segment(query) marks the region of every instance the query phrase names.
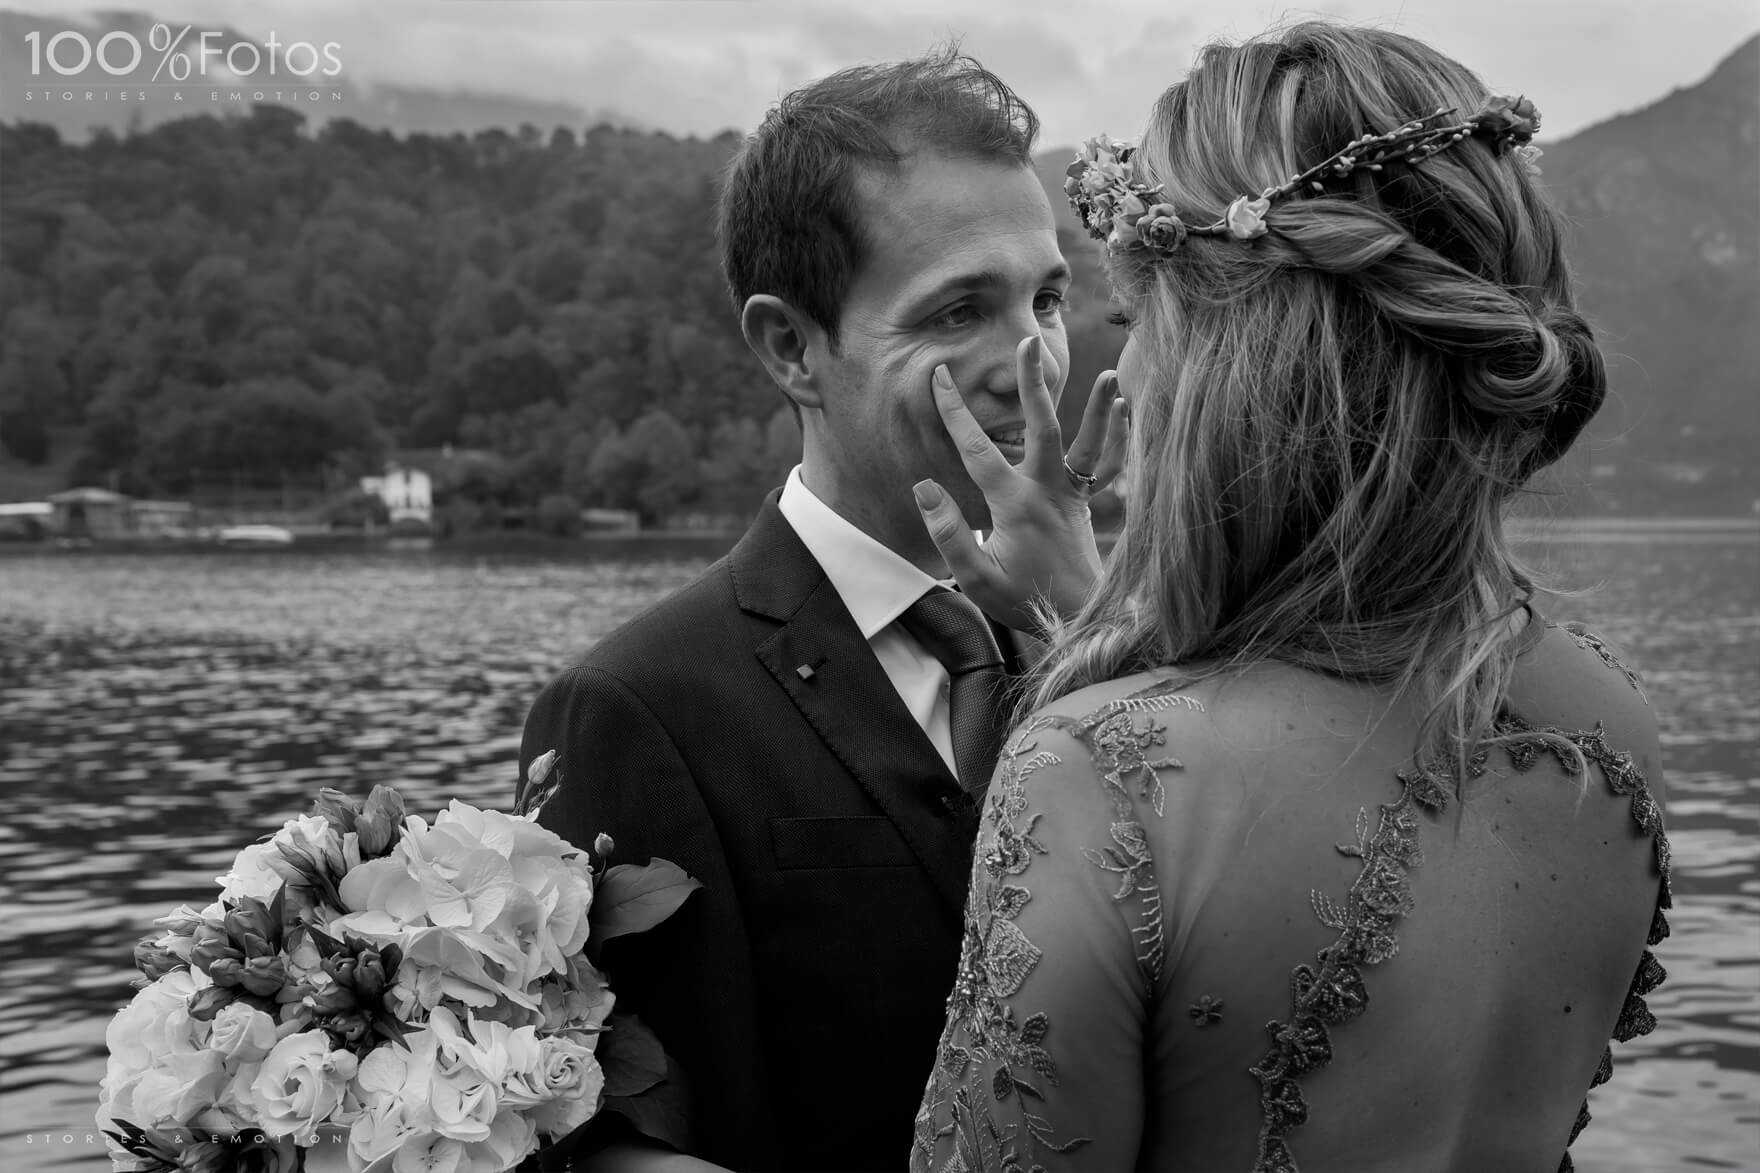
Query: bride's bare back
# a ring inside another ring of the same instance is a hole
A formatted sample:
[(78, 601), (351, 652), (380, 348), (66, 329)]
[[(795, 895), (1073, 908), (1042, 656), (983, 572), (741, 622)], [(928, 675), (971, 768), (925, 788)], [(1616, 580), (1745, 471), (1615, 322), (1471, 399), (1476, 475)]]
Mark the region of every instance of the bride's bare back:
[[(1452, 779), (1409, 769), (1419, 716), (1379, 691), (1275, 665), (1191, 685), (1146, 674), (1083, 690), (1029, 721), (1000, 768), (980, 834), (962, 969), (918, 1131), (913, 1167), (1063, 1169), (1449, 1171), (1559, 1169), (1589, 1086), (1599, 1081), (1610, 1036), (1649, 1029), (1641, 997), (1660, 977), (1645, 949), (1659, 927), (1667, 849), (1654, 799), (1660, 777), (1655, 722), (1635, 683), (1593, 638), (1535, 624), (1500, 729), (1521, 735), (1512, 746), (1492, 749), (1459, 800)], [(1583, 777), (1571, 745), (1591, 764)]]

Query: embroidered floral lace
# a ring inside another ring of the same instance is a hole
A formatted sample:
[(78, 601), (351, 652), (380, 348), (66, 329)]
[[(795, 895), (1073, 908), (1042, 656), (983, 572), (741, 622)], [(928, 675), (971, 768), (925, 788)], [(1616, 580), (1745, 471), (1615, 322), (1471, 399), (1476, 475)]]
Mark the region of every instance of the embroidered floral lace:
[[(1028, 1173), (1050, 1162), (1081, 1169), (1080, 1151), (1095, 1141), (1058, 1120), (1059, 1064), (1081, 1041), (1058, 1035), (1046, 1012), (1033, 1010), (1032, 977), (1044, 954), (1017, 922), (1033, 897), (1024, 880), (1036, 861), (1051, 854), (1037, 832), (1042, 815), (1029, 807), (1027, 784), (1035, 773), (1061, 760), (1038, 744), (1048, 729), (1065, 733), (1084, 748), (1113, 812), (1107, 843), (1080, 852), (1110, 882), (1112, 903), (1128, 925), (1139, 992), (1145, 1007), (1154, 999), (1165, 956), (1160, 895), (1140, 810), (1162, 815), (1167, 773), (1182, 768), (1166, 751), (1165, 725), (1155, 715), (1198, 702), (1163, 684), (1106, 705), (1080, 720), (1041, 716), (1022, 728), (1010, 742), (987, 800), (967, 912), (961, 961), (937, 1058), (916, 1123), (912, 1171)], [(1332, 1061), (1332, 1032), (1366, 1010), (1371, 989), (1364, 970), (1395, 956), (1399, 921), (1414, 910), (1408, 874), (1422, 864), (1419, 811), (1443, 811), (1455, 792), (1450, 774), (1428, 769), (1400, 774), (1401, 792), (1394, 800), (1358, 814), (1354, 841), (1339, 846), (1340, 853), (1361, 861), (1360, 872), (1341, 899), (1312, 892), (1313, 914), (1338, 937), (1291, 972), (1289, 1017), (1267, 1023), (1268, 1047), (1249, 1073), (1258, 1080), (1261, 1119), (1254, 1173), (1297, 1173), (1292, 1136), (1308, 1116), (1301, 1078)], [(1661, 883), (1647, 944), (1655, 945), (1668, 935), (1670, 849), (1658, 806), (1631, 755), (1610, 748), (1601, 725), (1587, 732), (1533, 726), (1508, 713), (1495, 729), (1518, 772), (1550, 753), (1572, 774), (1582, 767), (1566, 742), (1600, 770), (1614, 793), (1627, 799), (1635, 828), (1651, 838)], [(1652, 1031), (1656, 1022), (1643, 1000), (1666, 975), (1647, 948), (1634, 974), (1613, 1037), (1622, 1042)], [(1593, 635), (1573, 626), (1565, 632), (1639, 687), (1637, 678)], [(1197, 1028), (1221, 1022), (1225, 1003), (1207, 994), (1183, 1012)], [(1597, 1087), (1611, 1076), (1612, 1056), (1608, 1047), (1590, 1084)], [(1586, 1097), (1570, 1141), (1590, 1119)], [(1481, 773), (1487, 756), (1482, 752), (1469, 769)], [(1573, 1168), (1566, 1151), (1559, 1173)]]

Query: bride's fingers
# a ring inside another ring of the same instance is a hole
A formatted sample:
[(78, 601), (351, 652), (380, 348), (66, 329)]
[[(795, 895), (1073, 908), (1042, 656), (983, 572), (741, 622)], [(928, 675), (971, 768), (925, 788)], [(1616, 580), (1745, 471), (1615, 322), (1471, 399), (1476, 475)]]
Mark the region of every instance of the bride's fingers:
[(1116, 373), (1108, 369), (1098, 376), (1088, 396), (1077, 435), (1065, 458), (1071, 467), (1078, 472), (1099, 476), (1099, 467), (1105, 455), (1106, 446), (1111, 437), (1110, 424), (1114, 404), (1118, 402)]
[(1040, 335), (1030, 335), (1018, 345), (1016, 354), (1018, 398), (1022, 406), (1025, 425), (1025, 442), (1024, 471), (1047, 484), (1054, 477), (1061, 476), (1062, 436), (1055, 405), (1044, 376), (1044, 344)]
[(1114, 397), (1108, 409), (1105, 441), (1098, 464), (1093, 473), (1096, 478), (1096, 491), (1105, 487), (1118, 476), (1124, 466), (1128, 450), (1129, 418), (1125, 400)]
[(951, 574), (965, 589), (978, 584), (987, 572), (989, 565), (957, 503), (934, 480), (924, 480), (913, 486), (913, 496), (930, 537), (943, 557)]
[(960, 394), (948, 368), (943, 364), (937, 366), (932, 379), (932, 393), (945, 429), (954, 442), (964, 465), (973, 482), (988, 496), (1001, 491), (1007, 484), (1011, 466), (972, 415)]

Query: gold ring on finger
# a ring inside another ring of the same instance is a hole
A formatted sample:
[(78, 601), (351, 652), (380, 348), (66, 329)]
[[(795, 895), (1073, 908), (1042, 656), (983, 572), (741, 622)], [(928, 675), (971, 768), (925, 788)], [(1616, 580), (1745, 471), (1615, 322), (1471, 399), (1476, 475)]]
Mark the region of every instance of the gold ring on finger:
[(1075, 487), (1090, 493), (1094, 491), (1098, 480), (1097, 476), (1081, 473), (1071, 466), (1066, 457), (1063, 462), (1063, 469)]

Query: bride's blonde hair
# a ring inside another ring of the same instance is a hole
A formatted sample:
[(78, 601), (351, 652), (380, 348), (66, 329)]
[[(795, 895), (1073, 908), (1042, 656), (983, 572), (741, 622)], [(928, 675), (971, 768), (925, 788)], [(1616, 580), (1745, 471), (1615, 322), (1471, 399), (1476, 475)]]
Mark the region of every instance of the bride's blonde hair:
[[(1418, 164), (1357, 171), (1317, 192), (1273, 203), (1261, 238), (1193, 237), (1167, 257), (1141, 248), (1118, 250), (1108, 263), (1116, 294), (1133, 310), (1133, 358), (1142, 380), (1132, 391), (1127, 527), (1080, 615), (1053, 628), (1053, 647), (1028, 690), (1034, 707), (1090, 684), (1167, 664), (1215, 675), (1267, 660), (1403, 690), (1424, 701), (1419, 760), (1462, 763), (1490, 734), (1517, 655), (1506, 622), (1534, 589), (1504, 536), (1505, 511), (1532, 474), (1562, 454), (1599, 406), (1605, 390), (1604, 362), (1574, 301), (1561, 243), (1562, 223), (1521, 161), (1470, 137)], [(1390, 32), (1307, 23), (1270, 38), (1204, 49), (1187, 80), (1168, 89), (1155, 106), (1134, 162), (1189, 224), (1219, 219), (1231, 201), (1284, 181), (1364, 135), (1384, 132), (1443, 107), (1477, 111), (1488, 93), (1474, 73), (1417, 41)]]

